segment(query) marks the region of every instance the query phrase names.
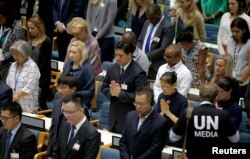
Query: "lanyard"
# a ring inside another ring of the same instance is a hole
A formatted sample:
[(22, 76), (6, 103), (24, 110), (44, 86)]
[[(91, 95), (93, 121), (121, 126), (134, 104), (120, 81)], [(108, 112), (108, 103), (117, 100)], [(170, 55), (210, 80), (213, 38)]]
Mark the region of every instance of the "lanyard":
[[(23, 67), (20, 69), (16, 69), (15, 78), (15, 84), (14, 89), (16, 92), (16, 85), (17, 87), (18, 80), (22, 71)], [(19, 71), (18, 72), (18, 70), (19, 70)]]

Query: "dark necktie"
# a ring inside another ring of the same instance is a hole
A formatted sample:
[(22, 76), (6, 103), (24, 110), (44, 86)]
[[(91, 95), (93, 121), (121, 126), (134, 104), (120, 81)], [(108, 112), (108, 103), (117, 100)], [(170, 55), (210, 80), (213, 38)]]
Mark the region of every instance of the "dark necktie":
[(7, 159), (9, 155), (9, 150), (11, 143), (11, 138), (12, 134), (11, 131), (8, 131), (6, 139), (5, 149), (4, 154), (4, 159)]
[(125, 70), (122, 66), (121, 70), (120, 75), (123, 75), (125, 71)]
[(146, 44), (145, 47), (145, 53), (149, 52), (150, 50), (150, 44), (151, 38), (154, 28), (154, 26), (152, 26), (149, 34), (147, 38)]
[(69, 146), (73, 143), (74, 136), (75, 134), (74, 133), (74, 129), (75, 131), (76, 127), (75, 125), (71, 125), (71, 129), (70, 133), (71, 131), (70, 136), (68, 143), (68, 147)]
[(139, 120), (137, 130), (138, 131), (142, 125), (145, 120), (145, 117), (140, 117)]

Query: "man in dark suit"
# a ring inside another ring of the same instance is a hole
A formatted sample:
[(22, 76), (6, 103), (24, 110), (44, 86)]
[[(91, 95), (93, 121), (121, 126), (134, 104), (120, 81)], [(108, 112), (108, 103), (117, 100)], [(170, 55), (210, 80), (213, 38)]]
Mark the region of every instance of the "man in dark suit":
[(59, 159), (96, 159), (99, 151), (100, 141), (100, 135), (95, 127), (89, 123), (84, 114), (84, 108), (82, 96), (77, 94), (72, 94), (63, 99), (63, 108), (62, 110), (64, 115), (67, 120), (67, 122), (64, 121), (61, 126), (60, 132), (59, 139), (57, 143), (58, 149), (54, 158)]
[(174, 25), (165, 19), (160, 9), (159, 5), (153, 3), (149, 5), (146, 14), (147, 14), (148, 20), (144, 23), (141, 34), (140, 35), (137, 42), (137, 46), (143, 51), (146, 53), (151, 63), (149, 70), (148, 78), (151, 79), (155, 79), (157, 72), (158, 68), (163, 64), (165, 63), (163, 56), (164, 51), (167, 46), (171, 44), (174, 38), (175, 34), (174, 29)]
[(153, 102), (154, 100), (153, 95), (153, 91), (147, 87), (137, 89), (136, 93), (135, 100), (136, 111), (132, 111), (127, 114), (125, 126), (119, 146), (121, 159), (128, 159), (132, 158), (141, 159), (161, 159), (162, 150), (163, 150), (167, 134), (167, 120), (158, 114), (153, 108)]
[[(75, 76), (71, 75), (67, 75), (65, 76), (61, 76), (58, 81), (58, 91), (60, 95), (60, 97), (56, 99), (55, 100), (53, 104), (52, 122), (51, 127), (49, 131), (50, 135), (47, 151), (47, 155), (51, 157), (55, 155), (53, 154), (57, 151), (57, 147), (55, 147), (55, 144), (58, 138), (59, 132), (61, 125), (61, 123), (65, 120), (64, 116), (62, 112), (63, 98), (71, 94), (75, 93), (78, 85), (78, 78)], [(84, 111), (85, 115), (89, 121), (89, 116), (88, 111)]]
[(13, 93), (11, 88), (3, 81), (1, 77), (0, 78), (0, 91), (1, 89), (0, 94), (0, 110), (4, 105), (8, 105), (11, 101), (12, 102)]
[(1, 118), (3, 125), (4, 126), (0, 128), (0, 158), (3, 159), (17, 158), (22, 159), (33, 159), (35, 154), (37, 153), (37, 144), (36, 137), (27, 129), (21, 124), (22, 110), (21, 106), (17, 103), (12, 102), (8, 105), (4, 105), (1, 110)]
[(108, 69), (105, 77), (103, 81), (102, 87), (101, 89), (105, 95), (109, 98), (111, 102), (110, 106), (109, 119), (109, 130), (117, 133), (121, 133), (123, 129), (125, 117), (128, 111), (135, 110), (134, 104), (134, 94), (137, 89), (144, 86), (148, 85), (145, 71), (131, 58), (135, 49), (134, 45), (131, 43), (123, 41), (120, 41), (115, 48), (115, 53), (116, 63), (112, 64)]
[(53, 20), (55, 27), (57, 31), (57, 42), (58, 46), (59, 58), (60, 61), (64, 61), (66, 54), (68, 45), (72, 37), (68, 34), (66, 32), (66, 27), (68, 22), (70, 22), (73, 17), (83, 17), (83, 11), (84, 13), (83, 6), (88, 4), (83, 4), (87, 1), (85, 0), (54, 0), (53, 11)]

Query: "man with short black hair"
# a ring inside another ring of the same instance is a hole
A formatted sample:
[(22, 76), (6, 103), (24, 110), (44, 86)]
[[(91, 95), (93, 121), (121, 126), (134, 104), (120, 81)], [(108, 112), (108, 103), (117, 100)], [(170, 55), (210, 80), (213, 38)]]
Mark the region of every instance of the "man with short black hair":
[(146, 73), (132, 58), (133, 53), (135, 49), (135, 47), (132, 43), (124, 41), (120, 41), (115, 48), (115, 53), (116, 63), (112, 64), (108, 69), (105, 77), (103, 81), (102, 87), (101, 89), (105, 95), (109, 98), (111, 102), (110, 106), (109, 119), (109, 130), (117, 133), (121, 133), (123, 129), (125, 117), (128, 111), (135, 110), (134, 104), (135, 92), (138, 88), (148, 85), (147, 80)]
[(100, 135), (95, 127), (91, 125), (84, 114), (85, 109), (84, 108), (82, 96), (77, 94), (71, 94), (63, 99), (63, 107), (62, 111), (67, 121), (67, 122), (63, 121), (60, 130), (59, 140), (57, 140), (57, 144), (58, 150), (55, 155), (55, 158), (60, 159), (95, 159), (99, 151), (100, 142)]
[(1, 114), (0, 118), (4, 126), (0, 128), (0, 158), (3, 159), (17, 158), (22, 159), (33, 159), (35, 154), (37, 153), (37, 143), (35, 135), (27, 129), (21, 124), (22, 113), (22, 109), (20, 105), (18, 103), (12, 102), (8, 105), (4, 105), (1, 110)]

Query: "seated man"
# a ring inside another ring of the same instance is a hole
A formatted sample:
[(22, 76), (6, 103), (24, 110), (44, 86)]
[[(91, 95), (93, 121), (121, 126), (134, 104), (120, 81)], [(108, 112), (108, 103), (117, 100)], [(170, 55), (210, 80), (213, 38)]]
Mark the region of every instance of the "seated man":
[[(58, 91), (60, 95), (60, 98), (56, 99), (53, 104), (54, 105), (53, 109), (52, 118), (51, 127), (49, 131), (50, 135), (47, 151), (48, 156), (53, 156), (53, 152), (56, 151), (54, 146), (58, 137), (59, 130), (61, 125), (62, 121), (65, 120), (64, 116), (62, 112), (63, 98), (67, 96), (76, 92), (76, 89), (78, 85), (78, 78), (75, 76), (71, 75), (67, 75), (65, 76), (61, 76), (58, 81)], [(84, 111), (86, 117), (89, 119), (89, 116), (88, 111)]]
[(85, 109), (84, 108), (82, 96), (77, 94), (72, 94), (63, 99), (63, 107), (62, 111), (67, 121), (67, 122), (63, 121), (60, 130), (59, 140), (57, 140), (56, 146), (58, 149), (55, 154), (55, 158), (60, 159), (95, 159), (99, 151), (100, 142), (100, 135), (95, 127), (89, 123), (84, 114)]
[(167, 135), (167, 120), (159, 115), (153, 107), (153, 92), (149, 87), (139, 88), (136, 92), (135, 101), (136, 111), (132, 111), (127, 114), (126, 119), (124, 130), (122, 136), (120, 140), (120, 153), (121, 159), (132, 159), (130, 158), (137, 159), (161, 159), (161, 155)]
[(160, 84), (160, 77), (166, 72), (175, 72), (177, 75), (177, 80), (176, 87), (178, 92), (184, 96), (187, 97), (191, 84), (192, 80), (192, 76), (190, 71), (189, 70), (182, 62), (182, 60), (181, 47), (175, 44), (171, 44), (171, 45), (167, 47), (164, 54), (163, 54), (166, 61), (166, 64), (162, 65), (159, 69), (155, 80), (154, 89), (155, 102), (157, 102), (158, 98), (158, 97), (162, 91)]
[(8, 105), (4, 105), (1, 110), (1, 116), (0, 118), (4, 126), (0, 128), (0, 158), (2, 159), (6, 159), (15, 158), (13, 157), (20, 159), (33, 159), (35, 154), (37, 153), (37, 143), (35, 135), (27, 129), (21, 124), (22, 113), (22, 109), (20, 105), (18, 103), (12, 102)]

